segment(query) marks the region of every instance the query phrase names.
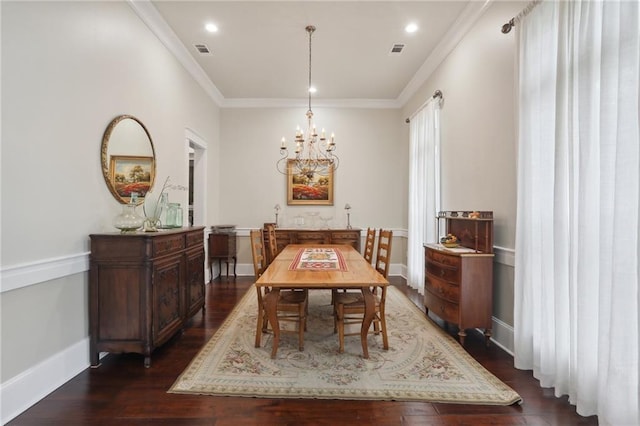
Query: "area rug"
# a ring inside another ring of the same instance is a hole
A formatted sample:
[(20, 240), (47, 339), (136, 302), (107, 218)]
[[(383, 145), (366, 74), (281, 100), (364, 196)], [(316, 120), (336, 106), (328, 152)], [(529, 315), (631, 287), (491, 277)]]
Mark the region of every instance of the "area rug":
[(437, 326), (400, 291), (390, 285), (387, 296), (387, 325), (390, 349), (383, 350), (381, 337), (371, 333), (368, 338), (370, 359), (363, 359), (359, 336), (345, 337), (345, 353), (338, 354), (338, 336), (334, 334), (330, 290), (309, 290), (309, 316), (304, 351), (299, 352), (296, 334), (282, 334), (276, 360), (270, 358), (272, 340), (270, 334), (263, 334), (262, 347), (254, 348), (257, 307), (255, 287), (251, 288), (230, 314), (221, 327), (178, 378), (168, 392), (173, 393), (250, 397), (417, 401), (471, 404), (508, 405), (521, 402), (520, 396), (479, 364), (452, 338)]

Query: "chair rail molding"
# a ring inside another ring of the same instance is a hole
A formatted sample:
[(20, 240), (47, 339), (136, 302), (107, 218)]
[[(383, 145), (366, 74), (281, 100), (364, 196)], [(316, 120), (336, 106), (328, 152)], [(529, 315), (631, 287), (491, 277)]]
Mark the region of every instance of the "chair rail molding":
[(13, 290), (79, 273), (85, 272), (89, 270), (89, 252), (85, 252), (76, 254), (42, 260), (6, 267), (0, 268), (0, 293)]

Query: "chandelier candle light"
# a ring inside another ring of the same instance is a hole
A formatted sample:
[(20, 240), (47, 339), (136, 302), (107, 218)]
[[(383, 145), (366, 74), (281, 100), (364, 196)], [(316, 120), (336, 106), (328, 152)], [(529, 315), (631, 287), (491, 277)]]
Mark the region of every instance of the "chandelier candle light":
[(281, 143), (280, 150), (281, 159), (277, 163), (277, 168), (280, 173), (288, 175), (288, 160), (292, 159), (292, 173), (303, 175), (312, 178), (315, 173), (328, 174), (330, 170), (338, 169), (339, 159), (334, 153), (336, 146), (333, 132), (328, 140), (324, 128), (319, 135), (313, 122), (313, 114), (311, 106), (311, 95), (312, 91), (311, 78), (311, 40), (313, 32), (317, 29), (311, 24), (305, 28), (309, 36), (309, 57), (308, 80), (308, 111), (306, 112), (307, 122), (307, 129), (305, 134), (298, 126), (295, 136), (295, 156), (290, 158), (287, 146), (286, 140), (283, 136)]

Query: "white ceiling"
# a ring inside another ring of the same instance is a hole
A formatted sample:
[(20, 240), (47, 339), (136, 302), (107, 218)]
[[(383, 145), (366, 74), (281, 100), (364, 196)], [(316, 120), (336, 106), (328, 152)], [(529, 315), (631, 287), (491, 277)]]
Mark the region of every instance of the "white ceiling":
[[(158, 10), (153, 12), (162, 25), (149, 26), (157, 32), (164, 26), (162, 38), (175, 40), (182, 55), (182, 63), (190, 62), (192, 72), (200, 73), (200, 83), (210, 84), (219, 101), (241, 103), (251, 100), (276, 101), (307, 98), (309, 47), (306, 25), (314, 25), (316, 30), (312, 37), (312, 83), (319, 90), (313, 96), (314, 101), (357, 101), (401, 103), (422, 83), (484, 9), (489, 1), (262, 1), (160, 1), (150, 2)], [(395, 42), (405, 44), (402, 54), (391, 55), (390, 51)], [(211, 52), (203, 56), (195, 49), (195, 44), (205, 44)], [(418, 31), (411, 35), (403, 30), (411, 22), (418, 24)], [(215, 23), (219, 29), (216, 33), (208, 33), (204, 27), (207, 22)], [(132, 5), (140, 15), (140, 7)]]

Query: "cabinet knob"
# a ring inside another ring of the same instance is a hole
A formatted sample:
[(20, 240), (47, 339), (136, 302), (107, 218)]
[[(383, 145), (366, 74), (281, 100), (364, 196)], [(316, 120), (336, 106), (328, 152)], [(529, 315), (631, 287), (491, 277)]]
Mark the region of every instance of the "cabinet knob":
[(445, 273), (445, 272), (444, 270), (440, 270), (440, 276), (443, 277), (444, 277)]

